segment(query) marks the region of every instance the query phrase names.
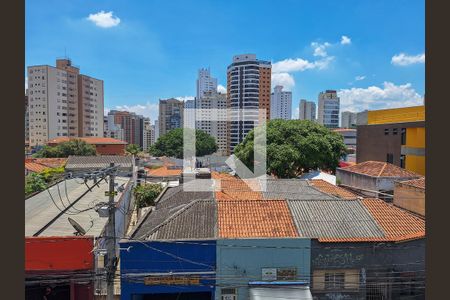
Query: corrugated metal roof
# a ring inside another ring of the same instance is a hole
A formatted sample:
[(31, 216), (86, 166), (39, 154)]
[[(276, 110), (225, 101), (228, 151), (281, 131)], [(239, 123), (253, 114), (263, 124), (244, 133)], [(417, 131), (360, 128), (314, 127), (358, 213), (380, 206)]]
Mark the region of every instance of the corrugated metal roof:
[(195, 239), (216, 238), (216, 223), (217, 205), (214, 200), (195, 200), (181, 209), (150, 232), (148, 239)]
[(341, 200), (316, 200), (312, 201), (296, 200), (289, 200), (288, 204), (292, 214), (300, 236), (314, 238), (361, 238), (384, 237), (383, 231), (377, 224), (367, 210), (360, 201), (354, 200), (343, 201)]
[(141, 239), (145, 239), (153, 230), (155, 228), (175, 214), (193, 201), (201, 199), (213, 200), (214, 196), (213, 192), (202, 192), (184, 191), (182, 185), (178, 185), (180, 186), (167, 188), (164, 193), (156, 204), (153, 210), (148, 213), (140, 223), (139, 227), (132, 233), (132, 237)]
[(328, 199), (332, 200), (337, 198), (335, 197), (320, 191), (309, 184), (306, 180), (294, 179), (268, 179), (267, 181), (266, 190), (263, 194), (265, 199), (285, 199), (308, 200), (315, 200), (313, 199), (321, 200)]
[(101, 155), (103, 156), (69, 156), (66, 166), (66, 170), (76, 170), (97, 169), (109, 167), (112, 161), (116, 166), (118, 165), (122, 169), (132, 169), (133, 162), (133, 158), (134, 157), (130, 156)]

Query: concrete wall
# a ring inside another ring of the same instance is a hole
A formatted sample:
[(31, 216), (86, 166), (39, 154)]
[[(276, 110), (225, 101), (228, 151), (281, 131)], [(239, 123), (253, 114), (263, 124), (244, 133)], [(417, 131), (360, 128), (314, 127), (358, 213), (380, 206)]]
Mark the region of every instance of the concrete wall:
[[(311, 256), (312, 292), (314, 299), (366, 299), (366, 289), (375, 284), (386, 285), (386, 299), (425, 299), (424, 293), (425, 265), (425, 238), (406, 242), (392, 243), (321, 243), (316, 240), (311, 240)], [(324, 279), (324, 273), (333, 271), (346, 272), (346, 291), (322, 290), (320, 284)], [(408, 286), (404, 282), (415, 282), (419, 287), (414, 291), (416, 296), (408, 295), (402, 295), (402, 292), (406, 294)], [(359, 287), (354, 284), (357, 276), (359, 280)]]
[(425, 189), (414, 187), (409, 185), (405, 185), (400, 183), (396, 183), (395, 185), (393, 201), (394, 205), (398, 206), (415, 213), (425, 216)]
[(338, 168), (336, 171), (336, 180), (341, 182), (341, 184), (350, 186), (372, 190), (377, 190), (377, 179), (374, 177), (367, 176), (351, 172), (346, 171)]
[(220, 288), (237, 288), (237, 300), (245, 300), (249, 299), (249, 291), (247, 286), (250, 281), (262, 280), (262, 268), (296, 268), (298, 280), (309, 280), (310, 268), (310, 239), (302, 238), (283, 238), (281, 239), (226, 239), (217, 241), (217, 281), (218, 287), (216, 291), (216, 300), (220, 300), (221, 293)]

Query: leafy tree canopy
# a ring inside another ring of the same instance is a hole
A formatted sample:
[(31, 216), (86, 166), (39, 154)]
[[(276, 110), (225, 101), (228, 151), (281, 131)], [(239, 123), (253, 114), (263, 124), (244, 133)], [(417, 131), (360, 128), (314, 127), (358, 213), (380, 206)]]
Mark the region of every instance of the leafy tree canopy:
[(85, 141), (79, 139), (76, 139), (65, 142), (63, 142), (55, 146), (45, 146), (34, 155), (34, 157), (41, 158), (56, 158), (67, 157), (71, 155), (84, 156), (91, 156), (96, 155), (96, 150), (94, 145), (87, 144)]
[(140, 147), (138, 145), (134, 144), (130, 144), (126, 146), (126, 152), (132, 155), (137, 155), (140, 151)]
[[(151, 146), (149, 151), (151, 155), (158, 156), (162, 156), (175, 157), (181, 159), (183, 158), (183, 130), (194, 130), (190, 129), (177, 128), (170, 131), (166, 134), (160, 137), (155, 144)], [(201, 130), (195, 130), (196, 136), (196, 156), (203, 156), (211, 154), (217, 151), (217, 145), (214, 138), (205, 132)]]
[[(345, 153), (346, 148), (342, 136), (315, 122), (306, 120), (284, 120), (278, 119), (267, 122), (267, 173), (272, 174), (280, 178), (291, 178), (296, 177), (305, 172), (318, 169), (335, 171), (338, 166), (339, 160)], [(246, 137), (235, 149), (235, 155), (245, 164), (250, 168), (253, 164), (254, 129)]]
[(135, 197), (137, 207), (140, 208), (154, 205), (155, 200), (161, 192), (163, 187), (159, 184), (155, 184), (149, 183), (150, 184), (145, 184), (139, 185), (135, 187), (133, 193)]

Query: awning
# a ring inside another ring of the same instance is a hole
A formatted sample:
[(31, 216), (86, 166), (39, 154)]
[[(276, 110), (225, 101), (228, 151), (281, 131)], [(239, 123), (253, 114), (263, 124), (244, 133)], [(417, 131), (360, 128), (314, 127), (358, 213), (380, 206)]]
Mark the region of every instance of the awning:
[(312, 300), (313, 298), (310, 291), (309, 286), (305, 286), (304, 284), (297, 284), (293, 283), (285, 284), (273, 283), (269, 284), (265, 283), (251, 283), (250, 286), (250, 300), (266, 300), (270, 299), (285, 300)]

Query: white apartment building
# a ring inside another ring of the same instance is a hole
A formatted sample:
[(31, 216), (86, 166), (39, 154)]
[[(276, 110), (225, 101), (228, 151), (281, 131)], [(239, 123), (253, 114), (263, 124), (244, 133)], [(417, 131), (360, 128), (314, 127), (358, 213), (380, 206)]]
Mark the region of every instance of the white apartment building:
[(341, 115), (341, 127), (344, 128), (356, 128), (356, 118), (357, 114), (349, 111), (343, 111)]
[(154, 123), (154, 138), (155, 142), (157, 141), (160, 135), (159, 134), (159, 119), (156, 119)]
[(337, 92), (334, 90), (327, 90), (319, 94), (318, 101), (318, 122), (323, 125), (329, 128), (339, 128), (340, 106), (340, 99), (337, 95)]
[(196, 99), (197, 114), (196, 123), (196, 129), (202, 130), (215, 138), (218, 148), (217, 153), (220, 155), (227, 155), (227, 103), (226, 94), (219, 93), (215, 91), (208, 91), (210, 92), (205, 92), (203, 97), (199, 99)]
[(301, 99), (299, 105), (299, 119), (302, 120), (308, 120), (315, 121), (316, 119), (316, 106), (315, 102), (311, 101), (308, 101), (304, 99)]
[(154, 127), (151, 123), (149, 118), (145, 118), (143, 121), (143, 151), (148, 151), (150, 146), (154, 144), (155, 141), (154, 136)]
[(290, 120), (292, 117), (292, 92), (288, 91), (283, 91), (283, 86), (279, 85), (274, 87), (274, 91), (271, 95), (270, 106), (270, 119), (279, 119)]
[(197, 88), (197, 93), (196, 98), (200, 98), (203, 97), (204, 93), (210, 91), (217, 91), (217, 79), (212, 77), (211, 78), (210, 69), (208, 68), (203, 68), (198, 71)]
[(125, 141), (125, 137), (124, 130), (121, 126), (120, 124), (116, 124), (114, 118), (116, 116), (108, 114), (110, 115), (104, 116), (105, 121), (104, 124), (104, 137), (107, 137)]
[(43, 145), (50, 139), (61, 137), (103, 137), (103, 123), (104, 99), (103, 94), (103, 81), (87, 76), (79, 74), (79, 68), (72, 66), (71, 61), (67, 59), (57, 59), (56, 67), (45, 65), (31, 66), (27, 68), (28, 83), (29, 139), (30, 146)]

